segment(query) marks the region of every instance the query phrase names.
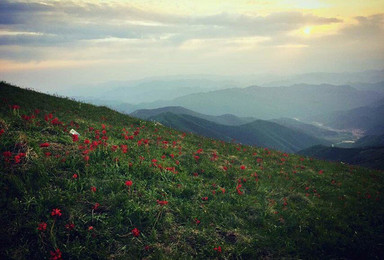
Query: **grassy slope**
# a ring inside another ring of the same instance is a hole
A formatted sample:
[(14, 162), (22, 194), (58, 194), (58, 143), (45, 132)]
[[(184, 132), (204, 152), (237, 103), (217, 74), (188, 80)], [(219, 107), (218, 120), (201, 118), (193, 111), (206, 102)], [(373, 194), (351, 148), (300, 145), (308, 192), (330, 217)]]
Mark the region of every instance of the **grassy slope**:
[[(126, 116), (105, 108), (83, 104), (10, 86), (2, 83), (0, 87), (0, 129), (5, 131), (0, 137), (0, 203), (1, 209), (0, 258), (48, 259), (51, 251), (57, 248), (61, 250), (63, 258), (95, 259), (160, 258), (186, 259), (191, 258), (241, 258), (246, 259), (278, 257), (313, 258), (366, 257), (379, 258), (383, 253), (383, 176), (381, 172), (294, 156), (260, 148), (235, 145), (187, 134)], [(95, 141), (95, 131), (88, 128), (93, 127), (108, 139), (91, 150), (85, 140)], [(51, 112), (65, 126), (55, 126), (43, 117)], [(67, 131), (75, 128), (82, 136), (74, 143)], [(22, 120), (22, 114), (31, 115), (35, 109), (41, 110), (34, 120)], [(51, 210), (60, 208), (63, 216), (51, 216)], [(38, 231), (38, 223), (48, 223), (45, 231)], [(6, 150), (13, 154), (8, 163), (3, 154)], [(15, 155), (25, 153), (20, 162), (15, 163)], [(122, 134), (131, 136), (136, 131), (137, 135), (131, 140), (126, 140)], [(168, 205), (160, 206), (156, 200), (168, 200)], [(141, 231), (137, 238), (131, 231), (136, 227)], [(20, 110), (12, 110), (9, 105), (20, 105)], [(76, 225), (71, 231), (65, 227), (70, 223)], [(44, 142), (51, 143), (48, 148), (39, 147)], [(124, 184), (126, 180), (133, 180), (130, 188)], [(120, 145), (128, 145), (126, 154)], [(88, 150), (89, 162), (83, 160)], [(221, 245), (222, 252), (214, 250)], [(96, 202), (101, 205), (94, 210)], [(104, 123), (106, 134), (102, 133)], [(93, 193), (90, 187), (97, 187)]]

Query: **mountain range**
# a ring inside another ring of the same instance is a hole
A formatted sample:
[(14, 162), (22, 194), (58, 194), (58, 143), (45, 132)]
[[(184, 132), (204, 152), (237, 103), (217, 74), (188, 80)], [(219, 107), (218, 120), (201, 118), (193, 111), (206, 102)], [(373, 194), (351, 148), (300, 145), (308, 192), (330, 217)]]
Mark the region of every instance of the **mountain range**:
[[(302, 84), (289, 87), (275, 87), (273, 88), (252, 86), (245, 88), (234, 88), (212, 91), (204, 93), (198, 93), (187, 95), (166, 101), (160, 101), (142, 104), (134, 106), (135, 109), (151, 109), (170, 106), (181, 106), (199, 113), (213, 115), (232, 114), (242, 117), (252, 117), (260, 119), (274, 119), (283, 117), (294, 118), (303, 118), (343, 110), (352, 109), (371, 104), (380, 100), (384, 96), (373, 91), (361, 91), (349, 86), (319, 85), (310, 85)], [(125, 109), (121, 108), (124, 112), (131, 112), (132, 107)]]
[(183, 131), (226, 141), (234, 141), (239, 143), (275, 149), (286, 152), (297, 153), (327, 160), (342, 160), (347, 163), (356, 164), (362, 163), (365, 166), (376, 168), (382, 168), (382, 164), (380, 160), (378, 161), (376, 154), (381, 154), (381, 147), (384, 147), (384, 140), (383, 136), (366, 136), (357, 140), (352, 132), (344, 130), (332, 130), (328, 128), (303, 122), (296, 119), (284, 118), (269, 120), (262, 120), (249, 117), (244, 118), (229, 114), (217, 116), (201, 114), (182, 107), (163, 107), (165, 108), (136, 110), (131, 116), (147, 120), (159, 122), (169, 127)]
[[(168, 108), (153, 110), (141, 110), (131, 114), (133, 116), (139, 115), (144, 119), (143, 115), (146, 114), (145, 119), (156, 121), (168, 126), (176, 129), (226, 141), (233, 141), (249, 145), (253, 145), (275, 149), (287, 152), (296, 152), (314, 145), (321, 144), (330, 144), (330, 142), (315, 137), (294, 129), (289, 128), (274, 122), (263, 120), (254, 120), (248, 123), (240, 124), (242, 119), (232, 115), (218, 116), (210, 116), (204, 115), (185, 109), (178, 107), (172, 108)], [(188, 114), (177, 113), (177, 112), (186, 111)], [(219, 121), (224, 121), (228, 124), (220, 124)], [(177, 111), (175, 114), (169, 111)], [(161, 111), (168, 111), (166, 112), (158, 113)]]
[(347, 129), (352, 130), (357, 129), (364, 132), (364, 135), (379, 135), (384, 134), (384, 99), (382, 99), (368, 106), (364, 106), (348, 110), (340, 111), (333, 112), (315, 116), (310, 118), (309, 120), (320, 122), (324, 125), (337, 129)]

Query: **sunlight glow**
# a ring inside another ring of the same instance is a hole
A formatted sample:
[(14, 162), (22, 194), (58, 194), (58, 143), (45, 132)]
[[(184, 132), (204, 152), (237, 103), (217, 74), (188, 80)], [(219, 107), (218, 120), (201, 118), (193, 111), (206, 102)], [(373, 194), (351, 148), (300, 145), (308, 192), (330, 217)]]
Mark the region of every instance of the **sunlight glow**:
[(310, 27), (305, 27), (303, 31), (306, 35), (310, 35), (311, 34), (312, 28)]

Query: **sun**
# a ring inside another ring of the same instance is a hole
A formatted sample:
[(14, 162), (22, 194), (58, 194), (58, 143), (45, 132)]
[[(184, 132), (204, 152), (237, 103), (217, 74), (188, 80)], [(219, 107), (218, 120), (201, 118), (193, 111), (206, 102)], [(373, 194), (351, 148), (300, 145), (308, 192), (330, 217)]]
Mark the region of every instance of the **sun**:
[(309, 35), (311, 34), (312, 28), (308, 26), (309, 27), (305, 27), (303, 30), (304, 34)]

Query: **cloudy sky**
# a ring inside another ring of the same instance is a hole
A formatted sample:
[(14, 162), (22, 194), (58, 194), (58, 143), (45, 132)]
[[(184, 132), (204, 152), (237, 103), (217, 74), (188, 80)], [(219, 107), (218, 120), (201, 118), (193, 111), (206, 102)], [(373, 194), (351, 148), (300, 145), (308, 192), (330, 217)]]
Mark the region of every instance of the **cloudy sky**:
[(95, 83), (113, 80), (129, 80), (154, 76), (188, 74), (240, 75), (265, 73), (286, 74), (313, 72), (334, 72), (357, 71), (384, 68), (384, 0), (188, 0), (118, 0), (112, 1), (90, 0), (79, 1), (49, 0), (24, 1), (10, 0), (0, 0), (0, 79), (24, 86), (43, 90), (56, 89), (87, 83)]

